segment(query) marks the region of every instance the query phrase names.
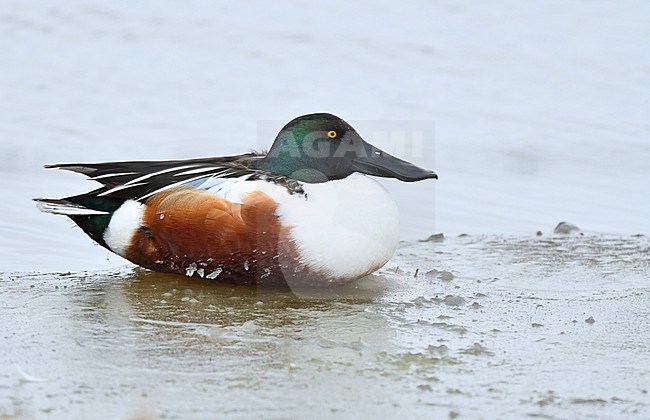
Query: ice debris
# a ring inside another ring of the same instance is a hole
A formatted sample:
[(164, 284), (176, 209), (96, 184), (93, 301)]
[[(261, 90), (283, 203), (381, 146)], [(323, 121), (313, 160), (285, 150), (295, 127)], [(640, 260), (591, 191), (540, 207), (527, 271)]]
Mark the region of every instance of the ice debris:
[(221, 268), (217, 268), (209, 274), (205, 276), (208, 279), (214, 279), (216, 278), (222, 273), (223, 269)]
[(186, 276), (191, 277), (192, 277), (197, 270), (197, 264), (194, 262), (192, 262), (186, 269)]
[(566, 222), (561, 222), (555, 227), (554, 232), (556, 234), (569, 234), (573, 232), (579, 232), (580, 230), (578, 227), (570, 223)]
[(436, 233), (438, 234), (433, 234), (428, 237), (427, 239), (421, 240), (419, 241), (422, 242), (443, 242), (444, 240), (444, 234), (442, 233)]
[(47, 379), (41, 378), (27, 374), (19, 365), (15, 364), (15, 368), (18, 372), (20, 376), (20, 382), (45, 382), (46, 380)]
[(438, 278), (444, 281), (449, 281), (453, 280), (454, 276), (451, 272), (438, 270), (437, 269), (433, 269), (431, 270), (430, 270), (425, 273), (425, 277), (432, 278)]

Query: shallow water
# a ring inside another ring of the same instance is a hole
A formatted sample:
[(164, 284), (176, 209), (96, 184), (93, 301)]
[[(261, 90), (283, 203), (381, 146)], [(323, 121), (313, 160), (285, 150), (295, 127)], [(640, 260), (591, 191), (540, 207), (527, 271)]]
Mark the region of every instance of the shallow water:
[[(197, 1), (176, 2), (14, 1), (4, 1), (0, 15), (0, 181), (0, 336), (0, 417), (191, 417), (225, 413), (245, 417), (303, 415), (370, 417), (380, 415), (502, 417), (649, 417), (649, 249), (649, 224), (650, 100), (649, 5), (644, 3), (543, 1), (534, 4), (505, 0), (483, 4), (470, 1), (398, 4), (389, 2), (274, 3), (272, 8), (240, 1), (228, 5)], [(348, 120), (374, 145), (439, 172), (440, 181), (411, 184), (383, 181), (401, 205), (403, 242), (396, 257), (380, 272), (347, 288), (323, 291), (292, 291), (240, 288), (140, 271), (91, 242), (65, 218), (39, 214), (30, 198), (72, 195), (94, 187), (78, 175), (41, 169), (44, 163), (141, 159), (164, 159), (233, 154), (267, 148), (282, 125), (299, 114), (328, 110)], [(563, 219), (582, 227), (585, 236), (553, 237), (550, 232)], [(441, 231), (449, 238), (441, 243), (417, 241)]]
[(156, 274), (141, 269), (68, 274), (3, 275), (0, 289), (4, 305), (3, 368), (0, 372), (0, 407), (8, 417), (78, 417), (95, 416), (124, 418), (136, 415), (172, 418), (229, 414), (249, 417), (319, 416), (371, 417), (379, 415), (495, 417), (646, 417), (650, 411), (650, 358), (647, 328), (649, 292), (648, 281), (650, 243), (646, 238), (587, 236), (524, 239), (492, 236), (470, 236), (438, 242), (403, 243), (392, 262), (378, 273), (347, 288), (328, 290), (286, 290), (225, 286), (213, 282)]

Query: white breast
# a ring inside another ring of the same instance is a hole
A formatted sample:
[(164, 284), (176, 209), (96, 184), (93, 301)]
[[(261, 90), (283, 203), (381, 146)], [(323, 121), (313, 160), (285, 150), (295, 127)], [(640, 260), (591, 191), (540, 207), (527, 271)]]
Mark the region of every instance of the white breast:
[(393, 255), (399, 239), (399, 217), (397, 205), (384, 187), (372, 178), (359, 174), (354, 174), (344, 179), (315, 184), (303, 183), (304, 195), (289, 194), (287, 189), (272, 182), (260, 181), (249, 181), (227, 182), (207, 189), (230, 200), (241, 202), (242, 196), (257, 189), (269, 195), (279, 203), (278, 214), (283, 225), (290, 227), (295, 244), (301, 255), (301, 260), (311, 270), (339, 279), (354, 279), (376, 270), (385, 264)]
[(354, 174), (344, 179), (317, 184), (303, 184), (307, 199), (294, 196), (280, 201), (278, 211), (282, 224), (292, 226), (292, 235), (304, 261), (310, 269), (338, 278), (351, 279), (365, 275), (383, 266), (393, 255), (399, 239), (399, 216), (396, 204), (383, 186), (371, 178), (360, 174)]

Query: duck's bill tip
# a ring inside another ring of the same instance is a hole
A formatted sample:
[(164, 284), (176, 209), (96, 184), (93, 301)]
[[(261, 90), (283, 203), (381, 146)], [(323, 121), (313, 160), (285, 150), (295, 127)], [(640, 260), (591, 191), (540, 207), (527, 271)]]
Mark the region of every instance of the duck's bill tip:
[(394, 178), (404, 182), (414, 182), (429, 179), (438, 179), (438, 175), (433, 171), (422, 168), (408, 162), (382, 152), (382, 155), (375, 155), (368, 157), (358, 158), (354, 159), (352, 166), (355, 171), (369, 175), (390, 178)]

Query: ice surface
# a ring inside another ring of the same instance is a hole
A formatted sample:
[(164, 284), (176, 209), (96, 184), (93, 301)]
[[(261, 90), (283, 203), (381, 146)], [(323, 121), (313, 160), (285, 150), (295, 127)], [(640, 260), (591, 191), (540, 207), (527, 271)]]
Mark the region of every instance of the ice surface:
[[(546, 237), (471, 236), (438, 242), (403, 243), (391, 263), (379, 273), (348, 287), (329, 290), (235, 287), (201, 279), (127, 270), (63, 276), (47, 274), (0, 276), (0, 301), (8, 303), (2, 311), (3, 350), (0, 354), (0, 415), (23, 418), (44, 417), (88, 418), (101, 411), (103, 418), (131, 418), (146, 407), (149, 418), (209, 417), (216, 413), (238, 417), (329, 417), (335, 409), (336, 417), (445, 418), (456, 412), (463, 418), (648, 418), (650, 414), (648, 332), (647, 321), (650, 286), (648, 282), (650, 242), (644, 237), (558, 235)], [(413, 274), (417, 271), (454, 272), (453, 280)]]

